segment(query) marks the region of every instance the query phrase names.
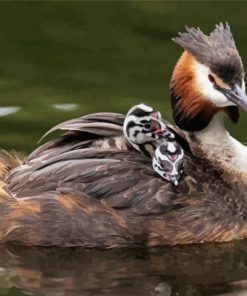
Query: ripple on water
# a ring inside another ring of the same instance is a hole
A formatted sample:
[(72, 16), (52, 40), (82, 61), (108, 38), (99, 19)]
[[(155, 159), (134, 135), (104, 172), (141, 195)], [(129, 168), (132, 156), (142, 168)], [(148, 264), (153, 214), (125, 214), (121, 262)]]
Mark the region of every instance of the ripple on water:
[(65, 103), (63, 104), (53, 104), (52, 106), (56, 109), (64, 111), (73, 111), (79, 108), (79, 105), (75, 103)]
[(14, 106), (3, 106), (5, 107), (0, 107), (0, 117), (8, 116), (8, 115), (18, 112), (21, 108), (22, 107)]

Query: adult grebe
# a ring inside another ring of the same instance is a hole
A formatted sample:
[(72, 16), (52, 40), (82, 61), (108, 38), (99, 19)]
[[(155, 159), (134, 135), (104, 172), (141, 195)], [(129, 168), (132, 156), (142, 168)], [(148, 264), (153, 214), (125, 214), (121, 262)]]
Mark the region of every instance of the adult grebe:
[(21, 163), (17, 158), (6, 153), (1, 154), (0, 241), (31, 245), (83, 246), (87, 247), (110, 248), (131, 245), (144, 245), (148, 246), (169, 245), (215, 241), (226, 241), (247, 238), (247, 148), (231, 137), (223, 125), (222, 117), (225, 113), (236, 123), (239, 117), (238, 104), (247, 110), (247, 100), (244, 90), (244, 72), (241, 59), (236, 48), (229, 26), (220, 24), (208, 37), (198, 29), (192, 28), (175, 39), (185, 50), (175, 67), (171, 82), (171, 99), (174, 118), (178, 128), (170, 126), (185, 153), (184, 174), (177, 187), (164, 180), (153, 171), (150, 158), (146, 157), (129, 146), (122, 134), (124, 115), (112, 113), (101, 113), (89, 115), (60, 124), (52, 129), (69, 130), (62, 137), (48, 142), (36, 150)]

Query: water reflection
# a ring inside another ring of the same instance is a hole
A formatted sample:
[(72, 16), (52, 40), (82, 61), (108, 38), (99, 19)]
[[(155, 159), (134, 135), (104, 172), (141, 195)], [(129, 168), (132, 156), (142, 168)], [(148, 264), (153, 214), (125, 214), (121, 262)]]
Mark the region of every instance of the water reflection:
[(147, 250), (139, 249), (130, 249), (109, 251), (83, 250), (79, 248), (72, 249), (40, 248), (26, 248), (18, 246), (1, 246), (0, 251), (0, 282), (1, 288), (10, 289), (14, 287), (36, 295), (41, 292), (47, 295), (61, 296), (66, 295), (136, 295), (173, 296), (222, 295), (247, 295), (247, 242), (237, 242), (225, 244), (214, 244), (194, 246), (183, 246), (171, 248), (164, 248)]
[(12, 106), (7, 106), (3, 107), (0, 107), (0, 117), (2, 117), (18, 112), (21, 108), (22, 107)]
[(53, 104), (52, 106), (56, 109), (64, 111), (74, 111), (79, 108), (79, 105), (74, 103), (65, 103), (63, 104)]

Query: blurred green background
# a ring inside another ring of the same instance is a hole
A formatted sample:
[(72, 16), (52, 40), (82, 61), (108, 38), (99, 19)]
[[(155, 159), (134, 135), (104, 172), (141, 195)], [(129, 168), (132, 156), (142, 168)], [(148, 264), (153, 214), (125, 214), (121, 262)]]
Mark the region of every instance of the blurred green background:
[[(183, 31), (185, 26), (199, 26), (206, 32), (210, 32), (219, 21), (229, 21), (238, 47), (246, 65), (247, 49), (246, 19), (247, 3), (241, 2), (153, 2), (17, 2), (0, 2), (0, 119), (1, 131), (0, 146), (7, 149), (30, 151), (37, 145), (37, 141), (46, 130), (56, 123), (91, 112), (104, 111), (126, 112), (134, 103), (145, 102), (161, 110), (166, 119), (171, 120), (168, 86), (173, 68), (182, 50), (170, 40), (178, 31)], [(246, 141), (245, 127), (247, 126), (247, 115), (245, 115), (237, 127), (230, 127), (232, 133), (242, 141)]]

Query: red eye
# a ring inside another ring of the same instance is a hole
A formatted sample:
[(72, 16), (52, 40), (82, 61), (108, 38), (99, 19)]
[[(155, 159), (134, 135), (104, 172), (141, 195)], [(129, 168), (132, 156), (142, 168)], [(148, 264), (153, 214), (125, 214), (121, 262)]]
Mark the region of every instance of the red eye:
[(215, 78), (210, 74), (209, 73), (208, 78), (211, 83), (215, 83)]

